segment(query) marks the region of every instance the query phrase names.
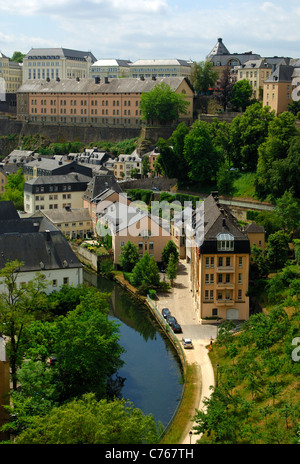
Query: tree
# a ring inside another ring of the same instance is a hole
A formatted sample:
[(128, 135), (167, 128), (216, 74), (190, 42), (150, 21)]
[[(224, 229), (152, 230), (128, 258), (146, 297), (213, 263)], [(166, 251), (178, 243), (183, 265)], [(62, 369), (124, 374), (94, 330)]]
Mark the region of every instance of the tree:
[(167, 277), (169, 278), (171, 282), (171, 286), (173, 286), (174, 279), (176, 278), (178, 270), (178, 258), (177, 260), (173, 253), (171, 253), (166, 270)]
[[(258, 159), (255, 185), (256, 193), (260, 199), (265, 199), (269, 193), (278, 198), (283, 195), (284, 191), (295, 185), (295, 191), (299, 191), (298, 183), (296, 180), (299, 169), (297, 165), (297, 157), (299, 158), (298, 132), (295, 125), (295, 117), (290, 112), (284, 112), (272, 120), (269, 125), (268, 134), (267, 139), (258, 147)], [(289, 162), (293, 162), (294, 155), (296, 158), (296, 164), (294, 161), (293, 165), (296, 169), (296, 175), (289, 169)], [(293, 183), (293, 185), (288, 186), (286, 180), (288, 176)], [(288, 161), (289, 150), (292, 150)]]
[(21, 63), (23, 62), (23, 58), (27, 55), (19, 51), (15, 51), (12, 56), (11, 60), (15, 62)]
[(290, 191), (285, 191), (283, 195), (276, 201), (275, 212), (278, 216), (278, 220), (280, 221), (280, 225), (283, 230), (287, 233), (291, 233), (292, 231), (296, 231), (300, 225), (300, 216), (299, 201), (294, 198), (292, 191), (288, 190)]
[(205, 122), (198, 120), (193, 124), (189, 133), (185, 136), (184, 155), (189, 167), (189, 176), (192, 181), (197, 182), (211, 182), (215, 177), (222, 155), (218, 149), (214, 145), (208, 128)]
[(147, 177), (147, 175), (150, 171), (150, 165), (149, 156), (147, 155), (145, 155), (142, 160), (142, 175), (146, 177)]
[(132, 403), (117, 399), (109, 402), (105, 399), (97, 401), (93, 394), (86, 394), (82, 398), (78, 398), (59, 407), (53, 408), (49, 414), (45, 416), (37, 416), (33, 417), (28, 427), (20, 435), (15, 442), (19, 444), (107, 444), (118, 445), (123, 444), (153, 444), (158, 443), (159, 433), (159, 428), (156, 424), (152, 415), (145, 416), (139, 409), (134, 407)]
[(217, 99), (222, 106), (224, 111), (225, 112), (230, 102), (232, 95), (233, 84), (232, 82), (231, 75), (231, 71), (229, 66), (227, 66), (224, 70), (221, 76), (219, 85), (220, 89), (220, 91), (217, 96)]
[(142, 120), (144, 120), (151, 124), (157, 123), (160, 124), (166, 124), (177, 120), (181, 114), (186, 114), (187, 109), (186, 109), (189, 104), (186, 100), (185, 94), (178, 94), (172, 90), (170, 86), (163, 82), (162, 84), (157, 85), (150, 91), (146, 93), (142, 93), (141, 96), (140, 107), (142, 115)]
[(245, 112), (246, 107), (250, 105), (251, 101), (251, 98), (253, 91), (252, 87), (250, 83), (247, 79), (242, 79), (234, 84), (232, 91), (232, 95), (230, 101), (230, 102), (235, 110), (239, 111), (240, 109)]
[(24, 327), (28, 325), (34, 320), (37, 315), (41, 318), (40, 308), (46, 307), (46, 296), (44, 292), (47, 285), (44, 279), (44, 275), (40, 274), (30, 282), (28, 284), (18, 285), (17, 281), (18, 275), (21, 270), (23, 263), (16, 260), (7, 263), (0, 271), (0, 279), (4, 285), (4, 290), (0, 295), (0, 333), (8, 337), (6, 348), (10, 364), (13, 390), (17, 390), (17, 368), (21, 365), (23, 352), (22, 339)]
[(150, 257), (149, 253), (145, 253), (143, 256), (135, 266), (132, 272), (131, 283), (136, 287), (143, 293), (147, 293), (149, 289), (154, 287), (158, 287), (160, 281), (159, 270), (156, 262), (153, 257)]
[(5, 188), (5, 192), (1, 196), (1, 201), (7, 201), (11, 200), (14, 204), (17, 209), (23, 211), (24, 207), (24, 200), (23, 195), (25, 178), (24, 177), (22, 169), (18, 169), (17, 174), (9, 174), (7, 180), (8, 178), (8, 182)]
[(283, 267), (287, 260), (289, 255), (289, 242), (287, 234), (282, 230), (280, 230), (269, 236), (266, 251), (266, 256), (270, 264), (270, 267), (274, 269), (279, 269)]
[(121, 267), (122, 267), (124, 272), (131, 272), (139, 260), (139, 255), (137, 246), (132, 243), (132, 242), (128, 241), (121, 249), (121, 252), (119, 260)]
[(219, 168), (216, 175), (218, 192), (223, 195), (228, 195), (232, 193), (233, 189), (233, 174), (230, 170), (229, 164), (226, 160)]
[(167, 267), (170, 259), (170, 257), (172, 254), (174, 258), (176, 263), (178, 262), (179, 258), (179, 253), (177, 249), (176, 244), (171, 240), (169, 240), (167, 244), (163, 249), (162, 254), (162, 262), (165, 267)]
[(215, 86), (218, 78), (218, 73), (215, 71), (211, 62), (206, 61), (202, 62), (194, 63), (192, 69), (191, 78), (191, 82), (194, 88), (196, 93), (199, 94), (208, 95), (210, 89)]
[(270, 111), (269, 107), (263, 107), (261, 103), (257, 102), (249, 106), (242, 115), (235, 117), (230, 127), (230, 158), (236, 168), (252, 172), (256, 171), (258, 156), (258, 148), (266, 139), (268, 135), (268, 130), (270, 122), (274, 119), (275, 113)]
[(65, 401), (92, 391), (98, 399), (106, 397), (107, 393), (107, 383), (110, 377), (124, 364), (120, 357), (124, 349), (119, 344), (119, 337), (118, 326), (115, 322), (108, 319), (109, 308), (107, 299), (108, 295), (99, 292), (93, 288), (89, 288), (78, 306), (57, 321), (53, 349), (58, 361), (52, 368), (55, 372), (56, 384), (60, 402)]

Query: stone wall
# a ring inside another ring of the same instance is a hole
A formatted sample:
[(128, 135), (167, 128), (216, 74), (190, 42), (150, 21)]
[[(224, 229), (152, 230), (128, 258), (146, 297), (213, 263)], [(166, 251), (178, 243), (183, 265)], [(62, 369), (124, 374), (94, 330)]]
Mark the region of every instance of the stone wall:
[(163, 191), (169, 191), (176, 186), (177, 182), (176, 178), (171, 179), (163, 177), (159, 177), (157, 178), (151, 178), (137, 179), (126, 181), (120, 181), (119, 183), (123, 191), (127, 189), (143, 189), (150, 190), (154, 187), (156, 187)]

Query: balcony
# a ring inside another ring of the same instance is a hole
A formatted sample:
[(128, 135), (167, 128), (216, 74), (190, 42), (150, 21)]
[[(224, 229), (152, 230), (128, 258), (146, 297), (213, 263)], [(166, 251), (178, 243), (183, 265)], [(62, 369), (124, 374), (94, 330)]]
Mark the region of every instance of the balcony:
[(219, 282), (218, 284), (217, 282), (216, 288), (221, 290), (222, 289), (234, 289), (234, 284), (229, 282)]
[(217, 269), (217, 273), (233, 273), (234, 271), (234, 267), (232, 266), (218, 266)]
[(216, 305), (219, 306), (233, 306), (235, 302), (234, 301), (233, 299), (217, 299), (216, 301)]

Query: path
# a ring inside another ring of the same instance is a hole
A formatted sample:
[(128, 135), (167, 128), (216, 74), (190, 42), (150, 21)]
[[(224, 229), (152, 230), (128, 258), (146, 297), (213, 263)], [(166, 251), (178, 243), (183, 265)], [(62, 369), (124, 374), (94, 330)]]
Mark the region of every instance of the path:
[[(187, 364), (197, 364), (199, 376), (197, 384), (199, 404), (196, 405), (195, 409), (203, 409), (203, 398), (209, 397), (211, 393), (210, 386), (214, 384), (214, 375), (212, 366), (208, 355), (208, 351), (206, 347), (210, 342), (211, 336), (214, 340), (217, 334), (217, 330), (216, 326), (207, 324), (201, 325), (196, 315), (194, 301), (192, 297), (189, 275), (188, 265), (185, 260), (180, 260), (178, 268), (178, 274), (172, 291), (168, 293), (159, 296), (159, 300), (156, 302), (159, 312), (166, 306), (181, 326), (183, 334), (175, 334), (181, 342), (181, 337), (191, 338), (194, 345), (194, 350), (185, 350)], [(189, 433), (193, 425), (192, 420), (191, 423), (187, 428), (182, 444), (194, 444), (199, 439), (199, 435), (194, 435), (190, 436)]]

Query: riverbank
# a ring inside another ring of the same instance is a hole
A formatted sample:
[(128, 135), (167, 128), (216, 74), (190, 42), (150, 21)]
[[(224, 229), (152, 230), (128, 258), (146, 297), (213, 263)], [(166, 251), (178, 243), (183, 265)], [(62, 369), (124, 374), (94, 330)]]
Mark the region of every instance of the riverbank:
[[(195, 444), (200, 437), (190, 433), (193, 426), (193, 417), (197, 409), (203, 410), (204, 406), (203, 399), (211, 396), (211, 391), (210, 387), (214, 385), (214, 372), (208, 354), (208, 348), (211, 338), (215, 339), (217, 334), (217, 326), (206, 324), (201, 325), (196, 316), (194, 301), (190, 287), (188, 263), (184, 260), (180, 260), (178, 267), (178, 273), (173, 287), (170, 291), (158, 294), (156, 299), (152, 304), (144, 298), (142, 298), (149, 307), (154, 304), (156, 311), (151, 308), (152, 312), (157, 319), (161, 320), (160, 315), (163, 308), (168, 307), (181, 326), (184, 333), (169, 337), (173, 340), (177, 338), (177, 343), (173, 343), (179, 355), (182, 362), (186, 364), (185, 386), (183, 396), (177, 410), (162, 439), (162, 444)], [(136, 288), (135, 290), (123, 277), (122, 273), (114, 275), (114, 278), (123, 286), (128, 288), (133, 295), (137, 296)], [(192, 338), (194, 347), (194, 350), (183, 350), (181, 347), (181, 341), (182, 337)]]

